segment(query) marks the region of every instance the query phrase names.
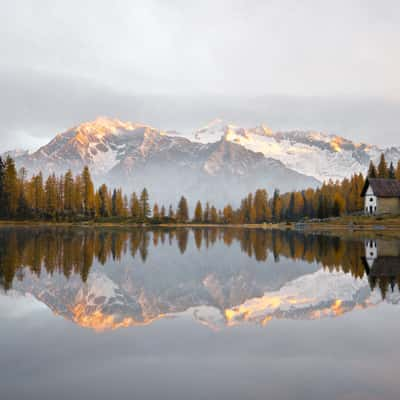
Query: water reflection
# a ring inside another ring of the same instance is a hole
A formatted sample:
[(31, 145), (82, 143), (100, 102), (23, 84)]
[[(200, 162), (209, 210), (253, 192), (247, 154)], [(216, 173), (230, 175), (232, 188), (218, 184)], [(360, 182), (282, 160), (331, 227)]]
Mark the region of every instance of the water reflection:
[(84, 327), (102, 330), (149, 324), (157, 319), (174, 316), (190, 310), (196, 320), (213, 328), (236, 325), (248, 321), (265, 325), (272, 319), (286, 318), (297, 319), (316, 319), (329, 316), (338, 316), (350, 310), (366, 308), (384, 299), (393, 303), (398, 303), (400, 278), (400, 247), (398, 241), (381, 239), (377, 240), (341, 239), (335, 236), (311, 235), (291, 231), (238, 229), (138, 229), (130, 231), (119, 229), (6, 228), (0, 230), (0, 285), (5, 292), (30, 293), (58, 314)]
[(372, 239), (365, 241), (365, 255), (362, 259), (366, 273), (367, 273), (371, 289), (379, 288), (383, 298), (385, 298), (389, 288), (392, 293), (395, 289), (400, 287), (400, 247), (398, 241), (392, 241), (375, 239), (375, 240)]

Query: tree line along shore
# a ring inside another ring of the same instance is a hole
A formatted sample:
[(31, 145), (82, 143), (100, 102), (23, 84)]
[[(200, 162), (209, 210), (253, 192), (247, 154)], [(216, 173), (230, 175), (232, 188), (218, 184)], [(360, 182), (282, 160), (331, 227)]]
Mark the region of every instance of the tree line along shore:
[[(230, 203), (219, 209), (209, 202), (197, 201), (191, 213), (187, 198), (182, 194), (177, 205), (170, 205), (161, 204), (155, 200), (151, 202), (150, 196), (146, 188), (137, 193), (125, 194), (121, 188), (110, 188), (103, 184), (96, 189), (88, 167), (84, 167), (82, 172), (74, 176), (71, 170), (60, 176), (52, 174), (45, 178), (41, 172), (28, 177), (28, 171), (24, 168), (17, 170), (14, 160), (10, 157), (3, 161), (0, 157), (0, 221), (27, 221), (68, 223), (75, 222), (152, 224), (229, 224), (237, 225), (270, 223), (275, 224), (300, 221), (321, 220), (360, 215), (363, 210), (363, 201), (361, 193), (366, 177), (360, 173), (339, 181), (329, 180), (316, 189), (310, 188), (300, 191), (295, 191), (282, 194), (276, 189), (270, 197), (265, 189), (257, 189), (254, 193), (250, 193), (240, 201), (240, 207), (234, 208)], [(371, 162), (366, 176), (400, 180), (400, 160), (395, 168), (392, 163), (388, 166), (383, 153), (377, 167)]]

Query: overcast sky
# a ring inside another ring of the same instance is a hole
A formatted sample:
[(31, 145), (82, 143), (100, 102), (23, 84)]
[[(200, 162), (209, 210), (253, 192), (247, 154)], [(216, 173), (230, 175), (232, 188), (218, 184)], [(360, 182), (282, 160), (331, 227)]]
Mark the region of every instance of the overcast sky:
[(400, 6), (399, 0), (290, 1), (148, 0), (144, 1), (28, 0), (2, 0), (0, 18), (0, 151), (18, 147), (34, 147), (46, 142), (57, 133), (81, 122), (103, 115), (152, 124), (165, 129), (191, 130), (217, 117), (234, 123), (252, 126), (265, 123), (275, 130), (296, 128), (321, 130), (346, 136), (354, 140), (386, 145), (400, 145), (399, 111), (400, 107)]

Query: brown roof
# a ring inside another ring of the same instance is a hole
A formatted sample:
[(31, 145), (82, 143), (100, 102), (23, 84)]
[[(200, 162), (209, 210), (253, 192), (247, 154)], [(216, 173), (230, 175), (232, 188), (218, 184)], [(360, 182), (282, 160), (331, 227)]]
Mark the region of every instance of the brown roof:
[(374, 194), (378, 197), (400, 197), (400, 182), (396, 179), (369, 178), (368, 177), (361, 193), (361, 196), (364, 197), (367, 190), (369, 186), (371, 186)]

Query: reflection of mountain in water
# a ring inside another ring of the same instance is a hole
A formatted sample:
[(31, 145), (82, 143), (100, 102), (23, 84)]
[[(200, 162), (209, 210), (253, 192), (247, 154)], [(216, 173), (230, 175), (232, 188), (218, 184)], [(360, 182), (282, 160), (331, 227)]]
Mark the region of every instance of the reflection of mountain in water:
[[(199, 321), (211, 326), (233, 325), (247, 321), (264, 324), (273, 318), (310, 319), (339, 315), (351, 310), (377, 304), (381, 299), (377, 292), (372, 293), (364, 274), (366, 250), (363, 242), (347, 241), (332, 237), (314, 235), (308, 236), (293, 232), (229, 229), (131, 231), (54, 229), (46, 230), (2, 229), (0, 233), (2, 246), (0, 253), (0, 280), (6, 289), (12, 287), (22, 293), (31, 293), (56, 313), (82, 326), (100, 330), (148, 324), (160, 318), (184, 313), (187, 309)], [(398, 294), (392, 294), (385, 299), (392, 302), (398, 302)]]
[[(364, 278), (356, 280), (348, 274), (340, 272), (328, 272), (320, 270), (312, 274), (306, 275), (288, 283), (276, 292), (265, 293), (263, 297), (251, 299), (236, 307), (225, 311), (228, 323), (232, 325), (245, 321), (259, 322), (264, 325), (272, 319), (315, 319), (338, 316), (355, 309), (362, 309), (377, 304), (381, 301), (381, 296), (376, 292), (371, 292), (370, 287)], [(399, 303), (400, 296), (397, 292), (386, 299), (393, 303)]]

